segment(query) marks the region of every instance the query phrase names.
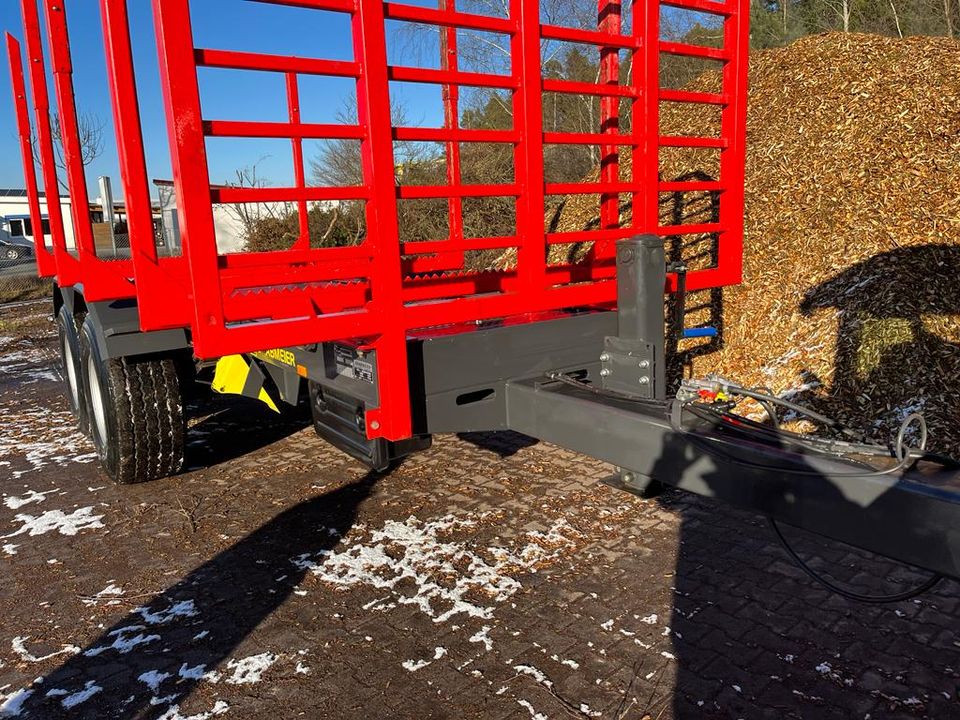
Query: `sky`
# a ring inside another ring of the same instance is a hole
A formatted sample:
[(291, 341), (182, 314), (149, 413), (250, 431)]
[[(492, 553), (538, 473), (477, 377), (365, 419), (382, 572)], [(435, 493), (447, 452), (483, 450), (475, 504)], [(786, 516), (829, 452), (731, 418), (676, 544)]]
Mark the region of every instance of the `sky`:
[[(191, 9), (195, 46), (343, 60), (353, 59), (349, 19), (346, 14), (236, 0), (192, 0)], [(97, 117), (105, 125), (103, 154), (87, 167), (87, 183), (92, 198), (98, 196), (97, 179), (101, 174), (111, 176), (116, 197), (122, 196), (102, 38), (98, 0), (69, 0), (67, 6), (78, 111)], [(171, 179), (170, 154), (158, 72), (151, 0), (128, 0), (134, 57), (148, 169), (151, 179)], [(199, 78), (204, 118), (210, 119), (286, 121), (284, 78), (279, 74), (201, 68)], [(209, 175), (213, 184), (234, 180), (236, 170), (256, 164), (259, 176), (275, 187), (293, 184), (292, 152), (288, 140), (214, 138), (207, 141)], [(355, 105), (355, 83), (352, 79), (300, 76), (301, 109), (304, 122), (336, 122)], [(20, 188), (24, 185), (8, 69), (1, 67), (0, 80), (0, 187)], [(440, 86), (406, 83), (391, 83), (391, 100), (401, 108), (408, 125), (442, 126)], [(387, 20), (388, 62), (438, 68), (440, 55), (435, 33), (411, 43), (411, 25)], [(0, 5), (0, 28), (23, 40), (19, 0), (1, 0)], [(323, 141), (304, 141), (306, 161), (318, 157)], [(437, 0), (403, 0), (409, 4), (437, 7)], [(47, 51), (46, 60), (49, 74), (50, 57)]]
[[(353, 54), (347, 15), (234, 0), (194, 0), (191, 5), (195, 46), (349, 60)], [(66, 3), (74, 70), (74, 84), (79, 112), (93, 114), (106, 124), (103, 153), (86, 170), (92, 198), (97, 196), (97, 176), (111, 175), (117, 197), (122, 195), (97, 0), (74, 0)], [(199, 75), (204, 118), (277, 121), (287, 120), (284, 82), (281, 74), (202, 69)], [(169, 147), (157, 66), (150, 0), (130, 0), (128, 4), (148, 169), (151, 178), (171, 178)], [(211, 182), (225, 182), (234, 177), (235, 170), (257, 162), (260, 175), (278, 187), (292, 183), (292, 157), (289, 140), (216, 139), (207, 141)], [(350, 79), (301, 76), (300, 85), (302, 113), (304, 122), (335, 122), (353, 99), (355, 83)], [(24, 183), (5, 51), (0, 76), (0, 187), (21, 188)], [(410, 124), (437, 125), (442, 123), (439, 89), (403, 84), (391, 88), (393, 96), (412, 110)], [(5, 0), (0, 3), (0, 30), (9, 31), (23, 43), (19, 1)], [(399, 23), (388, 23), (388, 49), (393, 63), (404, 53)], [(305, 141), (307, 161), (321, 149), (319, 141)], [(49, 71), (49, 52), (45, 57)]]

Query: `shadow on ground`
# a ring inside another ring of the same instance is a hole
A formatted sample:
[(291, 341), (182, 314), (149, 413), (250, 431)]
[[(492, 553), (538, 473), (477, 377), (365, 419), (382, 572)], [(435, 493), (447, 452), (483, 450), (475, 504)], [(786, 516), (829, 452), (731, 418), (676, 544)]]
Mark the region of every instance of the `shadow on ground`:
[[(960, 659), (953, 629), (958, 621), (958, 584), (947, 580), (917, 599), (882, 606), (852, 602), (813, 582), (787, 555), (763, 518), (734, 511), (715, 511), (711, 504), (671, 490), (660, 501), (682, 515), (671, 626), (677, 664), (672, 713), (675, 718), (798, 717), (958, 717), (956, 689), (949, 678)], [(809, 392), (798, 401), (852, 425), (893, 436), (903, 417), (890, 419), (892, 409), (917, 405), (911, 411), (924, 411), (942, 449), (958, 448), (955, 433), (960, 414), (956, 384), (960, 374), (960, 345), (929, 331), (930, 317), (960, 315), (960, 247), (927, 246), (897, 249), (853, 266), (808, 292), (800, 308), (807, 314), (835, 308), (839, 324), (833, 385), (824, 392)], [(896, 594), (924, 584), (930, 574), (800, 530), (784, 528), (788, 542), (813, 570), (854, 593), (874, 596)], [(787, 508), (791, 488), (823, 497), (821, 514), (835, 514), (837, 523), (854, 522), (863, 515), (835, 480), (809, 473), (795, 478), (792, 486), (771, 475), (770, 492)], [(658, 474), (673, 475), (697, 462), (702, 454), (694, 449), (678, 457), (660, 457)], [(943, 668), (943, 688), (911, 682), (921, 666)], [(892, 501), (887, 492), (863, 507), (874, 509)], [(703, 478), (708, 489), (723, 482), (715, 472)]]
[(303, 563), (292, 562), (298, 558), (315, 558), (332, 549), (355, 523), (359, 508), (372, 493), (380, 476), (371, 472), (358, 481), (320, 495), (288, 509), (110, 627), (84, 649), (30, 688), (31, 694), (22, 705), (22, 717), (50, 719), (62, 716), (64, 696), (95, 686), (102, 688), (90, 699), (69, 713), (70, 718), (159, 717), (174, 703), (183, 701), (195, 688), (205, 673), (227, 659), (244, 639), (289, 598), (308, 571)]
[(257, 400), (232, 396), (222, 396), (211, 393), (201, 393), (187, 406), (188, 416), (202, 419), (189, 425), (187, 439), (186, 471), (213, 467), (254, 452), (296, 433), (311, 425), (310, 411), (303, 403), (295, 408), (282, 404), (283, 412), (276, 413)]
[(495, 453), (502, 459), (510, 457), (527, 448), (538, 444), (540, 440), (512, 431), (502, 431), (498, 432), (474, 432), (457, 434), (459, 438), (479, 448)]

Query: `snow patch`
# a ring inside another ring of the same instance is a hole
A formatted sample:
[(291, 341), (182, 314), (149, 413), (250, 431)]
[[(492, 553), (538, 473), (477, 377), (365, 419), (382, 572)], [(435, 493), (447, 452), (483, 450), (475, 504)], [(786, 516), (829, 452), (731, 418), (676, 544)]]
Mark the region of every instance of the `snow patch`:
[(145, 622), (149, 625), (161, 625), (166, 624), (179, 617), (192, 617), (198, 614), (195, 604), (193, 600), (183, 600), (173, 604), (168, 608), (164, 610), (154, 612), (145, 607), (138, 607), (133, 612), (140, 615)]
[(159, 687), (164, 681), (172, 676), (171, 673), (164, 672), (160, 672), (156, 670), (151, 670), (140, 675), (137, 679), (148, 687), (155, 694), (159, 692)]
[(474, 643), (483, 643), (487, 651), (492, 651), (493, 643), (488, 634), (490, 630), (490, 626), (484, 625), (482, 629), (469, 638), (469, 642)]
[(4, 697), (0, 707), (0, 718), (5, 718), (18, 717), (22, 711), (23, 706), (26, 702), (35, 692), (26, 688), (22, 688)]
[(102, 691), (102, 687), (95, 684), (95, 681), (88, 681), (83, 690), (78, 691), (66, 696), (61, 702), (62, 706), (67, 709), (70, 709), (85, 702), (98, 693)]
[(23, 514), (16, 515), (15, 520), (24, 524), (21, 528), (12, 533), (2, 536), (4, 539), (26, 534), (32, 537), (45, 534), (52, 531), (58, 531), (61, 535), (74, 536), (81, 530), (102, 528), (105, 526), (100, 522), (104, 515), (92, 515), (93, 506), (78, 509), (67, 515), (61, 510), (54, 510), (45, 512), (38, 516)]
[(206, 680), (213, 683), (217, 683), (220, 679), (221, 675), (214, 671), (206, 672), (206, 664), (201, 664), (191, 667), (183, 663), (178, 672), (178, 677), (182, 679), (193, 680), (197, 681)]
[(407, 660), (402, 663), (402, 667), (410, 672), (415, 672), (428, 666), (432, 663), (426, 660)]
[(534, 678), (537, 682), (545, 687), (550, 688), (553, 686), (553, 682), (542, 671), (531, 665), (520, 664), (512, 667), (519, 674), (529, 675)]
[(438, 646), (435, 649), (432, 660), (408, 660), (403, 662), (402, 667), (411, 672), (415, 672), (430, 665), (435, 661), (440, 659), (448, 654), (448, 652), (446, 648)]
[[(0, 343), (4, 345), (0, 367), (0, 373), (16, 376), (18, 381), (23, 384), (35, 384), (39, 382), (51, 382), (58, 383), (63, 380), (57, 367), (51, 364), (51, 357), (45, 349), (35, 346), (28, 340), (18, 340), (14, 338), (5, 337), (0, 339)], [(15, 349), (10, 345), (20, 345)]]
[(579, 669), (580, 665), (579, 663), (573, 660), (569, 659), (562, 659), (557, 655), (555, 654), (551, 656), (551, 660), (552, 659), (560, 664), (568, 666), (574, 670)]
[[(12, 472), (11, 476), (16, 479), (28, 473), (40, 470), (49, 465), (65, 466), (70, 463), (91, 463), (97, 458), (88, 439), (77, 430), (74, 418), (69, 411), (56, 411), (43, 407), (24, 408), (21, 404), (0, 406), (0, 415), (3, 419), (3, 431), (0, 435), (0, 457), (22, 459), (30, 467)], [(10, 465), (9, 460), (0, 464)], [(0, 365), (0, 373), (5, 370)], [(88, 449), (86, 453), (78, 449)]]
[(212, 717), (224, 714), (229, 710), (229, 704), (222, 700), (215, 703), (211, 710), (187, 716), (181, 715), (179, 705), (173, 705), (161, 716), (156, 720), (208, 720)]
[(133, 625), (120, 628), (109, 633), (108, 637), (114, 637), (113, 642), (109, 645), (91, 648), (83, 652), (84, 657), (95, 657), (111, 649), (117, 650), (121, 654), (127, 654), (140, 645), (151, 643), (161, 639), (159, 635), (146, 635), (139, 631), (146, 629), (144, 625)]
[(122, 588), (116, 585), (111, 581), (107, 586), (92, 597), (81, 598), (81, 602), (88, 607), (97, 606), (103, 599), (112, 598), (106, 604), (111, 606), (120, 604), (119, 600), (114, 598), (123, 594)]
[(269, 652), (265, 652), (260, 654), (247, 657), (240, 660), (229, 660), (227, 667), (235, 672), (226, 680), (227, 683), (236, 685), (257, 683), (261, 680), (263, 673), (279, 659), (277, 655)]
[(314, 555), (306, 554), (291, 560), (300, 570), (308, 570), (322, 581), (343, 588), (365, 585), (391, 592), (388, 596), (372, 605), (370, 609), (387, 609), (397, 603), (416, 606), (438, 624), (460, 614), (487, 620), (492, 616), (493, 606), (474, 600), (477, 596), (489, 598), (492, 603), (503, 602), (523, 587), (514, 575), (526, 572), (535, 572), (539, 566), (558, 557), (563, 550), (574, 545), (571, 536), (577, 532), (561, 519), (547, 533), (527, 532), (527, 545), (517, 549), (490, 547), (475, 549), (462, 542), (444, 539), (450, 532), (476, 527), (479, 517), (449, 515), (426, 523), (412, 516), (404, 522), (388, 521), (381, 529), (370, 531), (366, 543), (357, 541), (341, 551), (324, 550)]
[(528, 701), (524, 700), (517, 700), (518, 704), (527, 709), (531, 716), (532, 720), (548, 720), (547, 716), (541, 713), (536, 712), (533, 706)]
[(29, 640), (29, 636), (17, 636), (12, 641), (11, 645), (14, 652), (25, 662), (38, 663), (63, 654), (75, 655), (82, 651), (79, 647), (71, 645), (66, 645), (60, 650), (41, 656), (34, 656), (26, 647), (25, 642)]
[(24, 506), (35, 502), (39, 503), (44, 501), (47, 495), (58, 492), (60, 488), (56, 488), (45, 492), (38, 492), (34, 490), (28, 490), (25, 495), (18, 497), (4, 495), (3, 504), (11, 510), (16, 510)]

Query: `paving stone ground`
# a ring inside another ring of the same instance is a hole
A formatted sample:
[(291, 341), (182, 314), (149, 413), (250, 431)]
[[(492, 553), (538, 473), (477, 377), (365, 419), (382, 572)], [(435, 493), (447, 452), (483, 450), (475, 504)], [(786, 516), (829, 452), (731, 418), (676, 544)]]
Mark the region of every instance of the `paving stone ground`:
[[(855, 605), (816, 586), (786, 558), (763, 519), (675, 492), (646, 502), (600, 483), (611, 469), (587, 458), (513, 434), (446, 435), (387, 475), (372, 474), (319, 439), (302, 419), (277, 417), (241, 399), (200, 399), (193, 408), (188, 472), (144, 486), (114, 487), (99, 473), (89, 443), (73, 429), (54, 362), (52, 325), (40, 305), (4, 312), (0, 332), (0, 718), (381, 718), (960, 718), (960, 591), (953, 581), (914, 601), (888, 606)], [(917, 574), (870, 556), (790, 531), (790, 537), (815, 567), (857, 587), (889, 591), (921, 579)]]

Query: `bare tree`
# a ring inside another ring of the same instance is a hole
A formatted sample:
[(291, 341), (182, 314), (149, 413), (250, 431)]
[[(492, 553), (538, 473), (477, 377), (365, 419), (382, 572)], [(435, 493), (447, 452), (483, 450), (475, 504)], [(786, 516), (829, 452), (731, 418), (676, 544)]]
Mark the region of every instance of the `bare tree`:
[[(86, 167), (102, 154), (104, 147), (104, 135), (106, 124), (99, 115), (83, 112), (77, 116), (78, 134), (82, 165)], [(61, 175), (67, 173), (67, 165), (63, 145), (63, 132), (59, 117), (54, 115), (51, 120), (51, 131), (58, 182), (62, 190), (69, 192), (69, 186)], [(30, 137), (34, 156), (38, 164), (40, 156), (38, 141), (35, 134)]]
[[(229, 217), (240, 225), (244, 241), (248, 240), (252, 231), (262, 222), (267, 219), (279, 220), (290, 214), (292, 206), (288, 203), (275, 202), (273, 203), (253, 203), (223, 204), (219, 206)], [(234, 179), (224, 182), (225, 186), (238, 188), (262, 188), (270, 186), (270, 182), (260, 175), (258, 165), (268, 158), (265, 155), (252, 164), (236, 170)]]

